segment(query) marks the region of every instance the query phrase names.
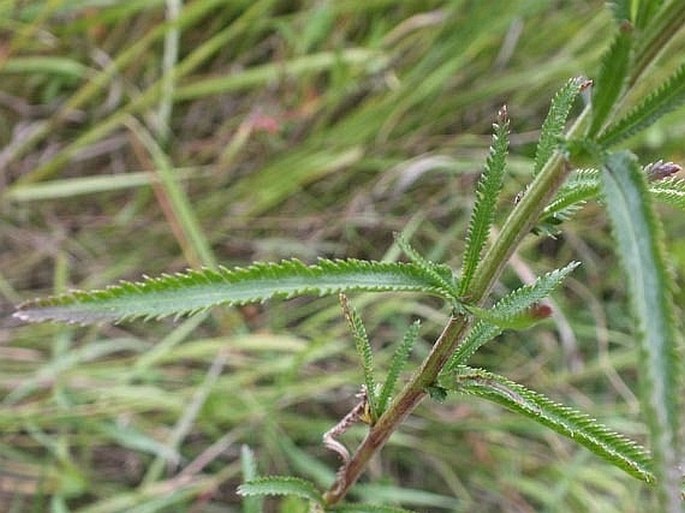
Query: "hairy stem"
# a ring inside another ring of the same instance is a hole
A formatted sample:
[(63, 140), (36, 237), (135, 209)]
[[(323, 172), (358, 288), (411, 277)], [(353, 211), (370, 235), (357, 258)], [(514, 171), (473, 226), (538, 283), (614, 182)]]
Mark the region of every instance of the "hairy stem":
[[(350, 460), (340, 470), (334, 483), (324, 496), (326, 504), (331, 505), (338, 503), (360, 476), (371, 457), (381, 449), (393, 433), (410, 413), (414, 410), (427, 394), (426, 389), (434, 383), (443, 367), (466, 335), (471, 324), (470, 315), (457, 314), (452, 317), (435, 343), (432, 350), (414, 375), (387, 410), (372, 427)], [(556, 152), (536, 177), (524, 196), (511, 213), (494, 244), (487, 252), (476, 273), (469, 295), (469, 300), (478, 304), (482, 303), (518, 245), (534, 226), (546, 205), (563, 184), (570, 170), (561, 155)], [(577, 134), (584, 126), (590, 113), (587, 107), (567, 134), (570, 137)]]

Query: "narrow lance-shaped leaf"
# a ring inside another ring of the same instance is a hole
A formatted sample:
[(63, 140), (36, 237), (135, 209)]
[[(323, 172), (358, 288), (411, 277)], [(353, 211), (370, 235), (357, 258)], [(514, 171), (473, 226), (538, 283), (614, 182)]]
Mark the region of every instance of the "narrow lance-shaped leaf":
[(487, 322), (497, 326), (501, 329), (505, 329), (522, 330), (530, 327), (547, 318), (551, 315), (551, 310), (549, 306), (543, 304), (535, 303), (529, 305), (527, 308), (519, 310), (513, 313), (509, 313), (502, 315), (496, 311), (491, 310), (468, 305), (464, 308), (469, 312), (476, 316), (479, 320)]
[(431, 277), (436, 284), (440, 284), (441, 288), (446, 291), (451, 295), (452, 299), (456, 301), (458, 294), (451, 268), (448, 266), (436, 263), (429, 260), (424, 257), (410, 245), (406, 238), (400, 233), (395, 233), (395, 242), (411, 261), (415, 265), (419, 266), (426, 275)]
[[(258, 473), (253, 451), (246, 445), (241, 446), (241, 459), (242, 477), (244, 482), (250, 481), (258, 478)], [(263, 499), (259, 496), (252, 496), (243, 498), (243, 504), (242, 513), (261, 513), (263, 508)]]
[[(507, 327), (513, 326), (518, 328), (532, 325), (537, 321), (549, 315), (548, 311), (539, 303), (549, 295), (580, 263), (572, 262), (563, 268), (557, 269), (538, 278), (534, 283), (520, 287), (503, 298), (487, 311), (487, 319), (483, 318), (477, 322), (467, 336), (458, 347), (445, 367), (448, 371), (465, 363), (482, 345), (497, 336)], [(517, 324), (522, 320), (524, 324)]]
[(651, 186), (649, 192), (654, 199), (685, 211), (685, 180), (677, 178), (671, 178), (657, 182)]
[(145, 279), (140, 282), (125, 282), (97, 291), (74, 291), (61, 295), (30, 301), (19, 306), (14, 315), (20, 319), (32, 322), (54, 321), (75, 323), (116, 322), (138, 318), (160, 318), (171, 315), (193, 314), (218, 305), (239, 305), (264, 301), (276, 297), (288, 298), (300, 295), (323, 295), (349, 291), (407, 291), (422, 292), (451, 299), (452, 292), (444, 289), (443, 282), (437, 282), (434, 276), (415, 264), (348, 260), (321, 260), (315, 265), (307, 265), (297, 260), (288, 260), (277, 263), (257, 263), (245, 268), (192, 270), (182, 273)]
[(552, 156), (559, 143), (564, 131), (566, 122), (571, 108), (576, 98), (580, 91), (590, 86), (593, 83), (581, 77), (576, 77), (571, 79), (557, 92), (552, 100), (547, 116), (541, 128), (541, 132), (536, 151), (534, 175), (537, 175)]
[(599, 171), (592, 169), (577, 170), (568, 182), (562, 188), (543, 211), (539, 223), (540, 224), (550, 223), (558, 219), (562, 221), (571, 216), (577, 210), (588, 201), (596, 198), (599, 194), (600, 189), (599, 178)]
[(685, 63), (665, 82), (655, 92), (651, 94), (640, 104), (620, 119), (610, 125), (599, 134), (597, 142), (606, 147), (612, 146), (648, 127), (665, 114), (679, 107), (685, 100)]
[(344, 316), (355, 341), (355, 346), (361, 361), (372, 423), (378, 418), (378, 411), (376, 397), (376, 388), (374, 376), (374, 372), (373, 351), (367, 333), (360, 316), (350, 303), (346, 295), (341, 293), (339, 297)]
[[(564, 221), (569, 218), (588, 201), (597, 199), (601, 193), (600, 176), (599, 170), (593, 169), (583, 169), (577, 171), (544, 210), (538, 225), (553, 224), (558, 221)], [(672, 162), (659, 161), (644, 166), (642, 170), (649, 183), (649, 192), (654, 199), (685, 211), (685, 181), (672, 176), (682, 170), (682, 167)]]
[(304, 479), (286, 476), (267, 476), (252, 480), (243, 484), (238, 487), (238, 494), (244, 496), (290, 495), (312, 500), (319, 504), (323, 504), (323, 498), (321, 494), (314, 484)]
[(460, 276), (461, 282), (459, 291), (460, 295), (466, 293), (479, 263), (482, 251), (487, 241), (494, 219), (497, 201), (502, 188), (509, 144), (509, 121), (505, 105), (498, 113), (498, 122), (493, 125), (494, 131), (492, 142), (484, 171), (479, 180), (476, 190), (476, 200), (467, 231), (466, 244)]
[(631, 47), (633, 39), (630, 25), (622, 24), (617, 35), (609, 49), (603, 57), (599, 74), (594, 83), (592, 101), (592, 119), (587, 136), (592, 137), (598, 133), (625, 88), (626, 81), (630, 63)]
[(394, 392), (397, 381), (410, 355), (413, 346), (418, 337), (420, 326), (420, 321), (415, 321), (409, 328), (405, 334), (401, 342), (396, 349), (393, 355), (388, 373), (378, 396), (378, 415), (383, 414)]
[(680, 512), (680, 478), (677, 466), (680, 462), (679, 417), (680, 412), (678, 387), (680, 370), (676, 349), (673, 308), (665, 264), (662, 229), (651, 206), (645, 178), (635, 157), (626, 151), (608, 156), (602, 174), (604, 197), (619, 255), (625, 274), (633, 312), (637, 322), (637, 334), (640, 347), (639, 371), (642, 391), (641, 404), (649, 430), (659, 497), (662, 511), (671, 513)]
[(646, 450), (631, 440), (611, 430), (587, 415), (571, 408), (557, 403), (546, 397), (506, 378), (483, 370), (466, 367), (458, 367), (453, 372), (443, 375), (439, 381), (440, 386), (456, 392), (484, 398), (525, 416), (584, 446), (594, 453), (630, 474), (648, 483), (654, 482), (650, 459)]

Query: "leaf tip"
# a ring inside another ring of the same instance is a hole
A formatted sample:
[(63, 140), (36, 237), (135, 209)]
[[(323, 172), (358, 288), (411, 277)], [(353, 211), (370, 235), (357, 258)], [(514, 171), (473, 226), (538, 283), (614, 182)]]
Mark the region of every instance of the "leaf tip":
[(501, 108), (499, 110), (497, 116), (497, 122), (499, 125), (503, 125), (509, 122), (509, 118), (507, 105), (503, 104)]

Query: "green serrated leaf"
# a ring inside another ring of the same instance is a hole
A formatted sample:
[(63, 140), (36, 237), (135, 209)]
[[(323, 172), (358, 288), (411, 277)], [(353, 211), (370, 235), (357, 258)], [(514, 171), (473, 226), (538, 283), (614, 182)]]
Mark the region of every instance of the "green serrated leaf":
[(480, 397), (494, 402), (523, 415), (571, 439), (584, 446), (594, 453), (630, 474), (648, 483), (654, 483), (655, 479), (652, 472), (650, 459), (646, 450), (631, 440), (611, 430), (587, 415), (571, 408), (555, 402), (544, 396), (506, 378), (483, 370), (466, 367), (458, 367), (453, 372), (443, 375), (440, 380), (441, 385), (456, 392)]
[(323, 504), (323, 496), (312, 482), (299, 478), (287, 476), (265, 476), (247, 482), (239, 486), (237, 491), (240, 496), (256, 496), (287, 495), (299, 497), (314, 501), (319, 504)]
[[(589, 201), (598, 199), (601, 191), (600, 174), (598, 170), (592, 169), (582, 169), (576, 171), (544, 210), (533, 232), (553, 235), (559, 232), (558, 226), (572, 217)], [(649, 181), (649, 191), (654, 199), (685, 211), (685, 180), (670, 176), (680, 170), (680, 166), (669, 162), (658, 161), (643, 167), (643, 172)]]
[(409, 357), (416, 340), (417, 340), (420, 327), (420, 321), (415, 321), (406, 332), (401, 342), (396, 349), (393, 355), (386, 379), (383, 384), (378, 396), (378, 414), (381, 415), (385, 410), (394, 392), (399, 377)]
[(636, 13), (634, 19), (636, 28), (641, 29), (646, 27), (652, 20), (663, 4), (663, 0), (638, 0), (636, 3)]
[(500, 335), (504, 331), (499, 326), (483, 321), (477, 321), (468, 334), (453, 354), (445, 367), (445, 371), (450, 371), (467, 362), (476, 351), (486, 343)]
[(367, 394), (367, 398), (369, 405), (372, 424), (378, 418), (379, 414), (376, 398), (376, 388), (374, 376), (374, 364), (372, 347), (362, 320), (358, 313), (350, 303), (347, 297), (342, 292), (339, 296), (343, 312), (346, 320), (355, 340), (355, 346), (361, 362)]
[[(555, 226), (569, 219), (589, 201), (598, 199), (601, 191), (600, 174), (598, 170), (592, 169), (577, 170), (574, 174), (545, 209), (536, 228), (540, 230), (547, 226)], [(670, 175), (680, 167), (672, 163), (664, 163), (660, 161), (643, 167), (643, 172), (649, 181), (649, 191), (653, 199), (685, 211), (685, 180)], [(659, 166), (668, 167), (666, 177), (662, 177), (659, 173), (663, 172)], [(658, 169), (654, 172), (655, 165)]]
[(613, 13), (615, 20), (619, 23), (631, 20), (630, 6), (631, 0), (614, 0), (608, 3)]
[(579, 262), (572, 262), (563, 268), (557, 269), (538, 278), (534, 283), (518, 288), (500, 300), (486, 312), (494, 319), (498, 319), (498, 323), (493, 323), (482, 320), (478, 321), (466, 337), (458, 347), (445, 367), (446, 370), (451, 370), (465, 363), (481, 346), (501, 333), (503, 329), (502, 325), (506, 324), (506, 319), (515, 319), (523, 312), (527, 311), (547, 297), (565, 278), (571, 272), (578, 266)]
[(666, 270), (661, 226), (652, 209), (645, 176), (636, 159), (630, 152), (624, 151), (609, 156), (604, 164), (602, 182), (605, 201), (627, 282), (633, 313), (636, 319), (640, 352), (639, 366), (642, 389), (641, 404), (649, 428), (651, 445), (654, 457), (661, 511), (670, 512), (680, 511), (679, 487), (680, 479), (677, 467), (680, 461), (679, 422), (680, 405), (678, 387), (680, 368), (677, 354), (674, 315), (670, 288)]
[(577, 96), (581, 90), (589, 85), (588, 81), (580, 77), (576, 77), (569, 80), (555, 95), (551, 102), (549, 111), (541, 129), (541, 133), (536, 150), (535, 164), (534, 169), (534, 175), (537, 175), (551, 157), (556, 149), (564, 132), (565, 125), (571, 108)]
[(395, 240), (400, 249), (405, 253), (412, 263), (420, 267), (424, 274), (431, 277), (432, 281), (440, 286), (444, 291), (448, 292), (453, 300), (457, 300), (458, 291), (455, 285), (451, 270), (447, 266), (429, 261), (413, 248), (401, 233), (395, 233)]
[(605, 147), (613, 146), (653, 124), (657, 120), (665, 114), (679, 107), (685, 100), (685, 63), (653, 93), (640, 104), (620, 119), (606, 127), (597, 138), (597, 142)]
[(605, 123), (609, 114), (624, 90), (628, 73), (633, 39), (632, 30), (622, 27), (609, 49), (604, 55), (598, 76), (594, 83), (592, 101), (592, 120), (587, 135), (589, 137), (594, 137)]
[(435, 274), (416, 264), (363, 261), (357, 260), (321, 260), (315, 265), (307, 265), (297, 260), (288, 260), (277, 263), (257, 263), (245, 268), (192, 270), (182, 273), (145, 279), (140, 282), (125, 282), (97, 291), (74, 291), (56, 296), (30, 301), (19, 306), (14, 315), (21, 320), (32, 322), (52, 321), (74, 323), (117, 322), (139, 318), (152, 319), (197, 313), (218, 305), (241, 305), (256, 302), (262, 302), (275, 297), (288, 298), (300, 295), (323, 295), (349, 291), (410, 291), (426, 293), (452, 299), (452, 291), (445, 290), (444, 279), (436, 279)]
[(529, 328), (547, 318), (551, 315), (551, 308), (547, 305), (537, 303), (533, 303), (528, 308), (520, 310), (515, 313), (509, 313), (502, 315), (495, 311), (468, 305), (465, 309), (480, 320), (490, 323), (497, 326), (502, 330), (506, 329), (521, 330)]
[(479, 180), (476, 190), (476, 200), (467, 231), (466, 244), (460, 276), (461, 282), (458, 295), (463, 295), (467, 290), (474, 275), (484, 247), (487, 241), (494, 220), (497, 201), (502, 188), (509, 145), (509, 121), (504, 106), (498, 115), (498, 123), (493, 125), (494, 132), (484, 171)]
[(508, 317), (515, 317), (523, 311), (528, 310), (531, 306), (540, 302), (562, 283), (566, 276), (578, 267), (581, 263), (573, 261), (562, 268), (556, 269), (538, 278), (534, 283), (520, 287), (498, 301), (489, 311), (495, 317), (502, 319), (502, 323)]
[(544, 210), (541, 217), (541, 221), (563, 214), (566, 211), (571, 207), (581, 205), (588, 201), (597, 197), (600, 191), (599, 176), (599, 171), (592, 169), (585, 170), (577, 170), (565, 185), (560, 190), (554, 198)]
[(654, 199), (685, 211), (685, 180), (678, 178), (668, 178), (650, 184), (649, 192)]
[(599, 171), (592, 169), (582, 169), (576, 171), (570, 179), (560, 190), (554, 198), (542, 212), (540, 219), (533, 230), (534, 233), (555, 236), (559, 231), (559, 225), (572, 218), (588, 201), (596, 198), (599, 194), (600, 187), (599, 182)]

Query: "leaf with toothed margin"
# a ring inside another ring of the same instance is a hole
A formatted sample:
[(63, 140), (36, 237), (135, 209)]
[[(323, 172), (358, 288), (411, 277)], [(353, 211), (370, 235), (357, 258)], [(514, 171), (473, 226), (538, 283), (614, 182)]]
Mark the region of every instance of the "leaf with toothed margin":
[(520, 287), (498, 301), (490, 310), (475, 309), (472, 305), (464, 308), (479, 319), (466, 337), (452, 355), (445, 367), (446, 371), (453, 370), (456, 366), (466, 363), (471, 356), (484, 344), (496, 337), (506, 328), (519, 328), (529, 326), (551, 314), (546, 305), (539, 304), (561, 284), (567, 275), (573, 271), (580, 263), (572, 262), (566, 266), (548, 273), (538, 278), (534, 283)]
[(316, 264), (308, 265), (294, 259), (275, 263), (256, 263), (244, 268), (227, 268), (192, 270), (171, 275), (165, 274), (153, 278), (145, 277), (141, 282), (123, 282), (105, 289), (92, 291), (73, 291), (65, 294), (29, 301), (19, 306), (14, 316), (29, 323), (51, 321), (84, 324), (102, 322), (118, 322), (140, 318), (152, 319), (198, 313), (219, 305), (233, 306), (266, 301), (272, 298), (289, 298), (302, 295), (325, 295), (342, 292), (361, 291), (402, 291), (421, 292), (451, 299), (452, 291), (445, 290), (443, 282), (420, 266), (412, 263), (379, 262), (355, 260), (334, 260), (320, 259)]
[(654, 461), (654, 472), (657, 477), (657, 495), (661, 506), (659, 511), (668, 512), (682, 511), (680, 495), (681, 477), (678, 468), (682, 449), (681, 432), (681, 395), (682, 371), (679, 359), (679, 347), (673, 303), (672, 281), (667, 270), (663, 229), (651, 203), (646, 178), (635, 156), (626, 150), (607, 156), (602, 171), (602, 190), (618, 254), (623, 268), (637, 330), (636, 338), (641, 350), (638, 365), (642, 391), (641, 404), (649, 431)]
[(574, 102), (579, 93), (590, 86), (591, 82), (582, 77), (575, 77), (571, 79), (557, 92), (552, 100), (549, 111), (541, 129), (540, 136), (536, 150), (534, 171), (534, 175), (537, 175), (552, 156), (557, 148), (563, 135), (565, 125)]
[(460, 276), (459, 296), (465, 294), (475, 274), (492, 227), (495, 218), (497, 202), (503, 186), (509, 146), (509, 121), (506, 107), (502, 107), (498, 116), (498, 122), (493, 125), (494, 132), (484, 171), (479, 180), (476, 190), (476, 199), (467, 230), (466, 243)]
[(633, 35), (629, 24), (622, 24), (613, 42), (603, 57), (600, 71), (593, 88), (592, 105), (592, 119), (587, 135), (591, 137), (595, 136), (606, 122), (612, 110), (625, 87), (626, 80), (629, 70), (630, 59), (633, 40)]
[(374, 363), (373, 352), (369, 338), (361, 317), (349, 301), (346, 295), (341, 293), (339, 297), (344, 316), (352, 333), (355, 343), (356, 350), (361, 361), (370, 412), (371, 421), (374, 422), (378, 417), (376, 394), (376, 388), (374, 374)]
[(672, 76), (660, 85), (637, 106), (631, 110), (621, 118), (613, 122), (600, 133), (597, 138), (597, 143), (606, 148), (613, 146), (647, 128), (663, 116), (685, 103), (685, 63), (674, 72)]
[(238, 487), (238, 494), (242, 496), (271, 496), (278, 495), (295, 496), (311, 500), (319, 504), (323, 504), (323, 497), (314, 484), (304, 479), (287, 476), (266, 476), (254, 479), (243, 484)]
[(437, 383), (447, 390), (479, 397), (501, 405), (565, 436), (586, 447), (592, 452), (633, 476), (647, 483), (655, 483), (650, 454), (642, 447), (633, 441), (599, 423), (588, 415), (567, 406), (555, 402), (543, 395), (499, 375), (481, 369), (459, 366), (448, 373), (443, 374)]

